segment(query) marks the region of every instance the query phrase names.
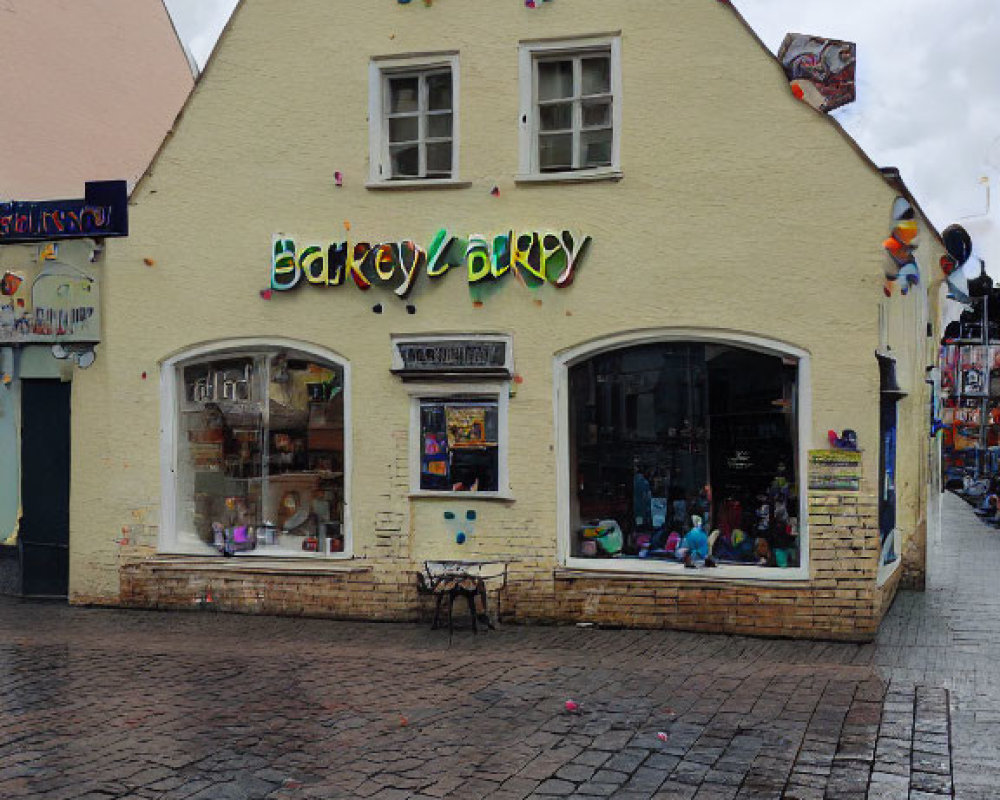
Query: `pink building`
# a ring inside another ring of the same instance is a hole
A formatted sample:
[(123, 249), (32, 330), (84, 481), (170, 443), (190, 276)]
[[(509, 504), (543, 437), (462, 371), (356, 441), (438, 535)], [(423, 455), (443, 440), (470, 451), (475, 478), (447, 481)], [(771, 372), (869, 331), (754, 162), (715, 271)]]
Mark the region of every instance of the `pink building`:
[(177, 36), (162, 0), (1, 0), (0, 5), (0, 50), (4, 55), (4, 93), (0, 125), (0, 199), (31, 200), (81, 196), (85, 180), (125, 179), (132, 187), (145, 170), (195, 83), (192, 64)]

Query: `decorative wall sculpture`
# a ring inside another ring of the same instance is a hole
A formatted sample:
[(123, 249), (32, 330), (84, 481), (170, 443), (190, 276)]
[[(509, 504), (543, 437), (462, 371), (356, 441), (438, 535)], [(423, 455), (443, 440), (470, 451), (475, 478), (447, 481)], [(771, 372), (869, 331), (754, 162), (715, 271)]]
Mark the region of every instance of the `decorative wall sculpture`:
[(400, 299), (409, 295), (422, 273), (430, 279), (440, 278), (452, 269), (464, 267), (470, 286), (499, 281), (509, 274), (529, 288), (548, 283), (563, 289), (572, 283), (592, 238), (568, 231), (511, 231), (491, 236), (472, 234), (463, 240), (442, 228), (426, 248), (411, 240), (375, 244), (342, 242), (297, 244), (294, 239), (281, 235), (273, 236), (270, 288), (277, 291), (286, 291), (305, 285), (332, 287), (340, 286), (349, 281), (364, 292), (376, 285), (390, 287)]
[(891, 296), (893, 283), (899, 281), (902, 294), (907, 294), (910, 286), (919, 283), (920, 276), (919, 267), (914, 256), (914, 252), (917, 246), (916, 239), (919, 229), (915, 211), (910, 203), (904, 197), (897, 197), (892, 206), (892, 225), (891, 236), (882, 242), (888, 256), (885, 265), (886, 282), (884, 291), (887, 296)]
[(778, 54), (795, 96), (820, 111), (827, 112), (855, 101), (855, 79), (856, 45), (850, 42), (792, 33), (785, 37)]

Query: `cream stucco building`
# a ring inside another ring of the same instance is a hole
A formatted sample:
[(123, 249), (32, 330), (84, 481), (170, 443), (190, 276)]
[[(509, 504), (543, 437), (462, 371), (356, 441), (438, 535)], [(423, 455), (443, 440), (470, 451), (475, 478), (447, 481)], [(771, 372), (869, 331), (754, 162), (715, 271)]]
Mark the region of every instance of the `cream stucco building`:
[[(429, 611), (419, 576), (443, 561), (484, 562), (466, 569), (508, 574), (498, 597), (503, 618), (861, 639), (872, 636), (901, 579), (921, 582), (931, 465), (925, 368), (932, 364), (939, 241), (898, 187), (859, 153), (830, 119), (793, 97), (781, 68), (726, 3), (579, 0), (406, 3), (243, 0), (178, 123), (132, 197), (130, 237), (107, 243), (102, 332), (96, 363), (73, 380), (71, 601), (182, 609), (209, 602), (230, 610), (409, 620)], [(919, 226), (919, 283), (885, 296), (885, 250), (895, 208)], [(860, 454), (830, 448), (827, 431), (855, 430)], [(695, 518), (701, 518), (718, 566), (701, 565)], [(689, 569), (673, 533), (694, 549)]]

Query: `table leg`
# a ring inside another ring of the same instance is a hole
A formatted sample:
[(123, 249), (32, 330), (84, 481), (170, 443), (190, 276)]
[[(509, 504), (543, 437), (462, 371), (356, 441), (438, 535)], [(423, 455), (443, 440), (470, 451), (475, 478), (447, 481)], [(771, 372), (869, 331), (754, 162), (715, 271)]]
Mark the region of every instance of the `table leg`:
[(435, 612), (431, 630), (436, 630), (439, 625), (439, 619), (441, 610), (441, 606), (444, 599), (444, 592), (438, 592), (437, 594)]
[(464, 590), (463, 593), (465, 595), (469, 608), (472, 624), (473, 633), (478, 634), (477, 621), (477, 613), (475, 603), (475, 591)]

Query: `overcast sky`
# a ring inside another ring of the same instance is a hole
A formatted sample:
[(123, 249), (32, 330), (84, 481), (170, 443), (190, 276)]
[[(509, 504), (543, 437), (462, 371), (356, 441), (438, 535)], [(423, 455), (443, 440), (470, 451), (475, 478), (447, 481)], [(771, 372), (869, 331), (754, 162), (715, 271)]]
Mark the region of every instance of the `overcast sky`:
[[(939, 230), (956, 221), (972, 232), (978, 254), (987, 260), (991, 274), (1000, 279), (1000, 238), (997, 234), (1000, 210), (1000, 70), (995, 63), (995, 46), (1000, 40), (1000, 3), (995, 0), (732, 0), (770, 50), (776, 51), (787, 31), (851, 40), (858, 44), (858, 102), (832, 113), (879, 166), (895, 166)], [(180, 33), (199, 64), (203, 65), (237, 0), (165, 0)]]

